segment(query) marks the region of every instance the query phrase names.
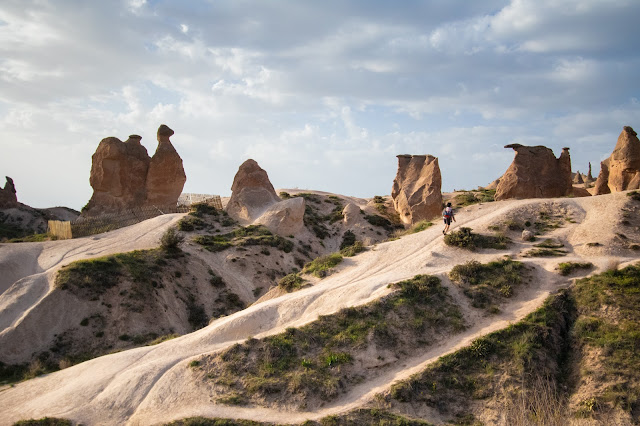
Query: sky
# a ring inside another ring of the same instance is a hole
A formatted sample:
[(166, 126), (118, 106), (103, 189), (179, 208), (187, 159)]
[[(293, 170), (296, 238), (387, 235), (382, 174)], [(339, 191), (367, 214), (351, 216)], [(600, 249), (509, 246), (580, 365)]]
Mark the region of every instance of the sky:
[(183, 160), (187, 177), (184, 192), (230, 195), (234, 175), (245, 160), (252, 157), (266, 170), (274, 187), (310, 189), (362, 197), (390, 194), (399, 154), (430, 154), (439, 158), (443, 191), (477, 188), (501, 176), (513, 159), (514, 151), (503, 146), (514, 143), (549, 146), (558, 157), (562, 147), (569, 146), (574, 171), (586, 172), (590, 161), (597, 176), (600, 161), (609, 156), (624, 125), (640, 128), (640, 0), (405, 0), (401, 1), (347, 0), (1, 0), (0, 5), (0, 175), (13, 177), (19, 201), (34, 207), (68, 206), (79, 210), (90, 198), (91, 157), (102, 138), (114, 136), (126, 141), (129, 134), (139, 134), (150, 155), (157, 149), (156, 130), (163, 123), (175, 130), (171, 140)]

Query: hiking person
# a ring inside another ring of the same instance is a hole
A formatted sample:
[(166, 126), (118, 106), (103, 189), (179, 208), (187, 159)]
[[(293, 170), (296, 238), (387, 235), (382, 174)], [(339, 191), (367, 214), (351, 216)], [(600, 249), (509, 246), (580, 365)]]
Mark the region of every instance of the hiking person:
[(445, 236), (448, 231), (451, 223), (451, 220), (456, 221), (453, 210), (451, 206), (452, 206), (451, 202), (448, 202), (445, 208), (442, 213), (445, 226), (445, 227), (442, 232)]

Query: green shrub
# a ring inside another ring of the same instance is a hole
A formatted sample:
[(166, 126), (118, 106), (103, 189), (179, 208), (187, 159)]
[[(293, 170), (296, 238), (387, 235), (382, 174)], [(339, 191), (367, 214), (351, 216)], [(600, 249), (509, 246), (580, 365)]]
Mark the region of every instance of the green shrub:
[(340, 250), (353, 245), (356, 241), (356, 237), (354, 233), (350, 230), (347, 230), (343, 235), (342, 241), (340, 245)]
[(366, 249), (363, 243), (357, 240), (354, 244), (341, 249), (339, 253), (343, 256), (346, 257), (352, 257), (361, 252), (365, 251)]
[(569, 275), (577, 269), (588, 269), (593, 268), (593, 264), (589, 262), (582, 263), (576, 262), (566, 262), (558, 264), (557, 268), (560, 274), (564, 276)]
[(172, 226), (167, 229), (160, 239), (160, 247), (164, 250), (168, 252), (175, 252), (180, 250), (180, 246), (184, 241), (184, 236), (178, 232), (177, 228)]
[(216, 208), (206, 203), (197, 203), (191, 205), (191, 210), (189, 214), (190, 215), (200, 218), (204, 217), (206, 215), (214, 216), (218, 216), (220, 213)]
[(553, 248), (535, 248), (537, 249), (532, 249), (526, 252), (523, 256), (526, 257), (556, 257), (565, 256), (567, 253), (567, 251)]
[(343, 261), (343, 257), (340, 253), (334, 253), (329, 255), (319, 257), (308, 263), (304, 266), (303, 271), (305, 273), (311, 273), (317, 277), (322, 278), (326, 276), (330, 271), (333, 268)]
[(286, 192), (283, 191), (278, 194), (281, 199), (284, 200), (292, 198), (290, 194)]
[(463, 227), (458, 230), (445, 235), (444, 242), (448, 245), (467, 249), (472, 251), (478, 248), (507, 249), (507, 245), (510, 241), (506, 236), (487, 236), (473, 233), (471, 228)]
[(628, 192), (627, 195), (628, 196), (632, 198), (632, 199), (636, 201), (640, 201), (640, 192), (633, 190), (635, 191)]
[(296, 273), (291, 273), (280, 279), (278, 283), (278, 286), (288, 292), (291, 292), (302, 288), (307, 281), (305, 280)]

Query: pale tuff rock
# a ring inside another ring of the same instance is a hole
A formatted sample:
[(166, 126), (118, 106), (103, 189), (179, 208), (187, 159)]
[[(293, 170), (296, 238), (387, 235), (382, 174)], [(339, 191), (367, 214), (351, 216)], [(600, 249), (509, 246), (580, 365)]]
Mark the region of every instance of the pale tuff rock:
[(412, 225), (422, 220), (429, 219), (439, 215), (442, 209), (441, 176), (437, 158), (430, 155), (398, 155), (398, 171), (392, 187), (392, 196), (395, 210), (399, 215), (402, 222), (406, 225)]
[(505, 145), (505, 148), (513, 148), (516, 152), (514, 160), (500, 180), (496, 190), (495, 200), (500, 200), (512, 198), (540, 198), (568, 196), (572, 194), (571, 164), (569, 152), (569, 148), (564, 148), (560, 157), (556, 159), (551, 149), (543, 146), (525, 146), (518, 144)]
[(301, 197), (296, 197), (273, 204), (267, 208), (257, 220), (253, 224), (261, 224), (265, 226), (272, 232), (279, 235), (284, 236), (294, 235), (301, 231), (304, 226), (303, 218), (305, 210), (305, 200)]
[(343, 218), (343, 223), (348, 226), (350, 226), (358, 222), (358, 219), (362, 216), (360, 208), (356, 205), (352, 203), (348, 203), (344, 208), (342, 212)]
[(10, 177), (6, 176), (6, 181), (4, 189), (0, 188), (0, 208), (8, 208), (17, 207), (19, 203), (18, 203), (17, 199), (16, 190), (13, 181)]
[(591, 193), (586, 189), (582, 187), (574, 186), (573, 185), (571, 195), (574, 197), (584, 197), (591, 196)]
[(265, 170), (260, 167), (257, 162), (252, 159), (247, 159), (240, 167), (236, 174), (231, 188), (232, 194), (226, 208), (229, 215), (236, 220), (243, 224), (251, 223), (255, 220), (270, 206), (280, 201), (271, 183)]
[(528, 230), (523, 230), (522, 233), (521, 237), (523, 241), (531, 241), (534, 237), (534, 233)]

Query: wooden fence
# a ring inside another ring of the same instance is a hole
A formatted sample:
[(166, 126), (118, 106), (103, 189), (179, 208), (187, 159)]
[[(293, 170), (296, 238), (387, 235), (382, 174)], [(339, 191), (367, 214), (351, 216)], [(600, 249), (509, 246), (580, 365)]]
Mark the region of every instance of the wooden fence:
[(184, 193), (180, 195), (178, 200), (178, 204), (188, 206), (195, 204), (204, 203), (211, 205), (220, 210), (222, 209), (222, 204), (221, 199), (219, 195), (203, 194), (188, 193)]
[[(186, 213), (192, 210), (192, 205), (197, 203), (190, 203), (189, 205), (155, 206), (148, 206), (134, 209), (124, 210), (117, 213), (104, 214), (99, 216), (91, 217), (80, 216), (76, 220), (69, 222), (53, 221), (49, 221), (49, 225), (48, 232), (60, 239), (78, 238), (110, 231), (135, 224), (164, 214), (179, 213)], [(203, 202), (212, 206), (219, 210), (223, 210), (220, 196), (212, 195), (198, 203)]]
[(59, 239), (71, 239), (72, 235), (71, 222), (69, 221), (64, 221), (48, 220), (48, 233), (55, 236)]

